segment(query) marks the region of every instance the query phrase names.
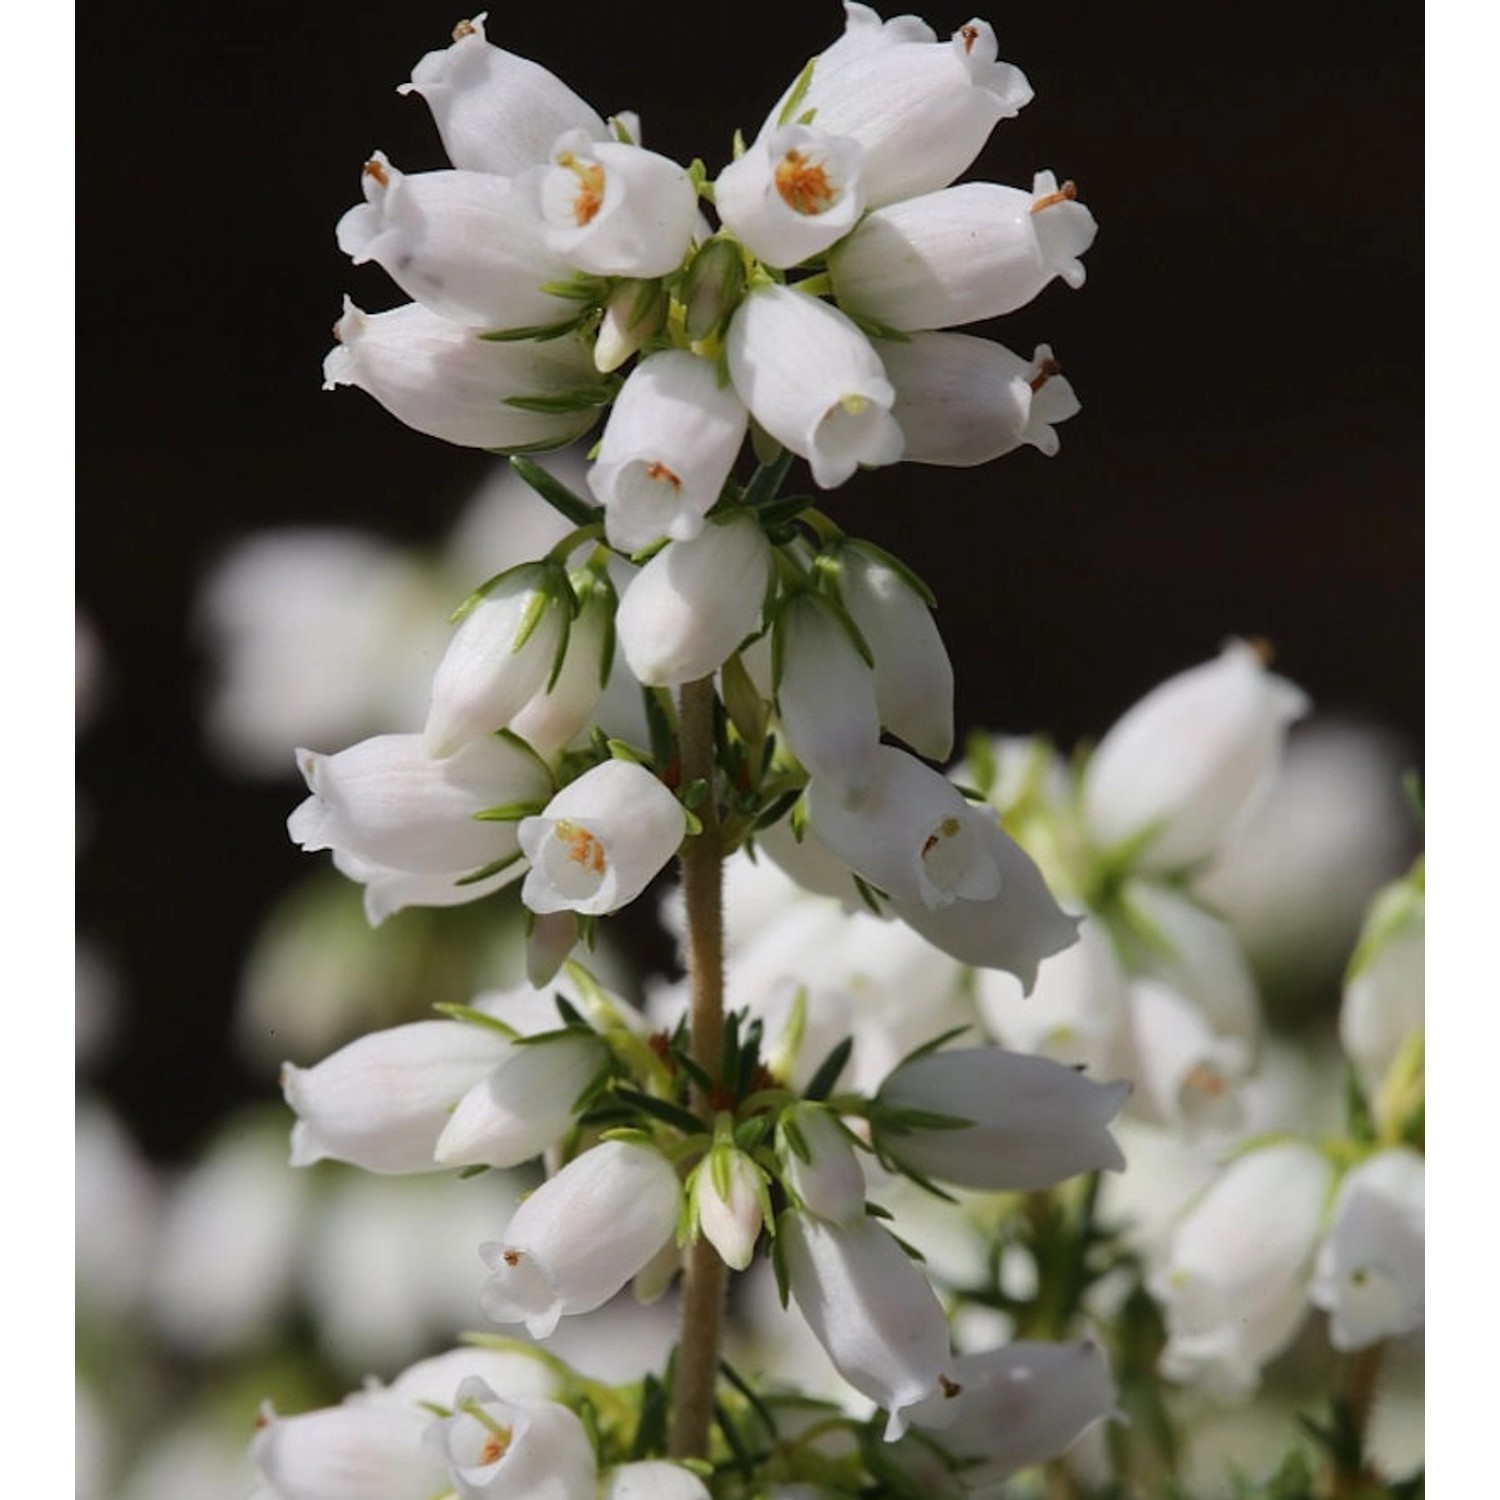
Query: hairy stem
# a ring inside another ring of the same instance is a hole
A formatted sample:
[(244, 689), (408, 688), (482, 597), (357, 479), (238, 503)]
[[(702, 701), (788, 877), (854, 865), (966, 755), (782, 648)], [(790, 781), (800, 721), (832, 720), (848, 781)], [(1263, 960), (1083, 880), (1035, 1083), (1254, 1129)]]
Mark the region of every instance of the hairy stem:
[[(682, 786), (701, 779), (710, 790), (695, 810), (703, 831), (685, 842), (680, 858), (685, 903), (689, 975), (691, 983), (691, 1056), (713, 1078), (719, 1073), (723, 1046), (723, 968), (722, 854), (715, 795), (714, 686), (711, 677), (683, 686), (680, 695), (680, 749)], [(671, 1452), (674, 1457), (707, 1457), (719, 1358), (720, 1329), (727, 1269), (712, 1244), (702, 1239), (689, 1246), (685, 1257), (682, 1320), (675, 1378)], [(711, 1129), (715, 1102), (698, 1092), (694, 1094), (694, 1109)]]

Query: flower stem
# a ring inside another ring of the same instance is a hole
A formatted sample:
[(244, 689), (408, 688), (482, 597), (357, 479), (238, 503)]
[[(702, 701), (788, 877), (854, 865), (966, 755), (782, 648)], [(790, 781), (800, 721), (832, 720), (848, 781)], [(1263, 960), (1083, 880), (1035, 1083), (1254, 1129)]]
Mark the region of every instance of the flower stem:
[[(718, 1077), (723, 1051), (723, 963), (722, 856), (715, 794), (714, 685), (712, 676), (683, 686), (680, 695), (681, 785), (701, 779), (710, 790), (696, 810), (703, 830), (685, 842), (680, 858), (685, 903), (689, 977), (691, 984), (691, 1057), (711, 1077)], [(681, 1330), (675, 1375), (671, 1454), (677, 1458), (707, 1457), (719, 1358), (720, 1331), (727, 1270), (715, 1247), (705, 1237), (688, 1246), (685, 1258)], [(711, 1130), (716, 1104), (699, 1090), (694, 1095), (694, 1109)]]

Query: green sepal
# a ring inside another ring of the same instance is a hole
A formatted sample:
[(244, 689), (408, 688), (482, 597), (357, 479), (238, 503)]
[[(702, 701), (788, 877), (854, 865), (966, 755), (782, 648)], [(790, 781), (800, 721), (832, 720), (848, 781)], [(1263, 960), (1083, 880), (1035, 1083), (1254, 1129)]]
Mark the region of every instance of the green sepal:
[(507, 397), (502, 404), (517, 410), (541, 415), (559, 415), (602, 408), (614, 400), (619, 388), (619, 382), (612, 382), (594, 387), (587, 387), (554, 395)]
[(847, 1063), (852, 1053), (854, 1042), (853, 1037), (845, 1037), (833, 1047), (816, 1070), (804, 1093), (804, 1099), (815, 1102), (826, 1100)]
[(778, 444), (776, 453), (768, 460), (761, 463), (746, 486), (742, 502), (748, 509), (757, 510), (775, 500), (795, 457), (789, 450), (781, 449)]
[(874, 319), (842, 307), (841, 311), (871, 340), (899, 343), (911, 343), (911, 336), (909, 332), (891, 327)]
[(585, 527), (596, 523), (599, 518), (599, 508), (585, 500), (540, 465), (517, 453), (510, 458), (511, 468), (531, 489), (576, 526)]
[(459, 1180), (466, 1181), (482, 1175), (492, 1170), (489, 1166), (482, 1164), (473, 1164), (459, 1169), (458, 1175)]
[(434, 1004), (433, 1009), (450, 1019), (497, 1032), (508, 1040), (516, 1040), (519, 1036), (517, 1030), (499, 1018), (464, 1004), (441, 1002)]
[(936, 1052), (948, 1043), (967, 1033), (971, 1028), (967, 1026), (959, 1026), (948, 1029), (904, 1055), (890, 1071), (888, 1076), (892, 1075), (900, 1069)]
[(777, 119), (778, 128), (785, 126), (794, 120), (812, 84), (817, 58), (809, 59), (795, 80)]
[(603, 302), (608, 294), (608, 282), (603, 278), (584, 273), (580, 273), (569, 279), (544, 283), (538, 288), (542, 293), (566, 299), (597, 304)]
[(455, 879), (454, 885), (462, 887), (480, 883), (509, 868), (524, 858), (522, 852), (518, 851), (513, 854), (496, 860), (475, 871)]
[(548, 342), (565, 336), (581, 328), (592, 315), (592, 308), (587, 308), (570, 318), (553, 324), (521, 326), (482, 332), (477, 337), (487, 342), (507, 343), (527, 341)]
[(865, 905), (875, 916), (883, 918), (885, 914), (881, 903), (882, 899), (888, 899), (885, 893), (857, 873), (850, 870), (850, 876), (858, 894)]
[(847, 550), (862, 554), (871, 561), (894, 572), (909, 589), (917, 595), (930, 610), (937, 609), (937, 600), (934, 592), (922, 577), (905, 562), (885, 549), (863, 538), (843, 538), (832, 544), (830, 551)]
[(620, 1099), (640, 1112), (689, 1136), (704, 1133), (703, 1122), (687, 1108), (625, 1086), (617, 1084), (613, 1092)]
[(475, 821), (488, 822), (515, 822), (531, 816), (539, 815), (545, 809), (546, 801), (531, 800), (499, 805), (476, 812), (472, 816)]

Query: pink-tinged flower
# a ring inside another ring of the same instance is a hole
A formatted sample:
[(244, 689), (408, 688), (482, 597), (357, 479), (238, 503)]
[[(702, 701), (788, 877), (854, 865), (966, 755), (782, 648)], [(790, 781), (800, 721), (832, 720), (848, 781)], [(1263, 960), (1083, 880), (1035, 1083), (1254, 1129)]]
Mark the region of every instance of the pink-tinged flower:
[(563, 1315), (592, 1311), (607, 1301), (652, 1260), (674, 1233), (682, 1202), (682, 1187), (672, 1166), (657, 1152), (622, 1141), (605, 1141), (578, 1156), (526, 1200), (509, 1223), (502, 1241), (481, 1245), (481, 1255), (491, 1271), (479, 1299), (486, 1316), (498, 1323), (523, 1322), (534, 1338), (547, 1338)]
[(588, 771), (560, 791), (537, 816), (524, 819), (519, 826), (520, 846), (532, 863), (521, 892), (524, 904), (541, 914), (567, 909), (598, 916), (614, 911), (635, 899), (678, 849), (686, 831), (686, 814), (675, 796), (647, 769), (629, 761), (609, 760)]

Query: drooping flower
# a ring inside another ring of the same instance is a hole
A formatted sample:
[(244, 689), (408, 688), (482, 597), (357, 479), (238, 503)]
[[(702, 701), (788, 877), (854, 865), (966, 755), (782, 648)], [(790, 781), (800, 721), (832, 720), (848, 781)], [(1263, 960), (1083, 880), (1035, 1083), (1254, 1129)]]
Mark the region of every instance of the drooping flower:
[(604, 915), (632, 902), (678, 849), (687, 827), (683, 805), (650, 771), (632, 762), (611, 759), (589, 770), (561, 790), (538, 815), (521, 820), (518, 832), (520, 844), (531, 864), (522, 889), (523, 902), (540, 914), (567, 909), (587, 914)]
[(865, 1217), (866, 1181), (847, 1131), (829, 1107), (804, 1101), (785, 1112), (778, 1124), (777, 1143), (783, 1178), (797, 1207), (825, 1222), (849, 1226)]
[(941, 329), (1011, 313), (1031, 302), (1055, 276), (1077, 289), (1086, 277), (1080, 257), (1093, 241), (1097, 225), (1088, 210), (1077, 201), (1072, 183), (1059, 186), (1051, 172), (1038, 172), (1030, 192), (987, 182), (968, 183), (888, 205), (869, 214), (829, 259), (835, 294), (842, 308), (890, 328), (905, 330)]
[[(876, 1119), (876, 1144), (900, 1164), (942, 1182), (995, 1191), (1032, 1191), (1050, 1188), (1078, 1173), (1103, 1169), (1122, 1171), (1126, 1162), (1107, 1127), (1123, 1105), (1130, 1086), (1121, 1081), (1102, 1085), (1053, 1060), (988, 1047), (933, 1053), (897, 1068), (880, 1087)], [(934, 1127), (921, 1123), (922, 1115), (940, 1115), (969, 1121), (964, 1127)], [(911, 1123), (900, 1119), (903, 1111), (917, 1112)]]
[(585, 1151), (526, 1199), (510, 1222), (501, 1241), (480, 1246), (482, 1258), (492, 1271), (479, 1299), (486, 1316), (498, 1323), (524, 1322), (533, 1338), (547, 1338), (563, 1315), (587, 1312), (599, 1307), (648, 1264), (674, 1233), (682, 1201), (682, 1187), (672, 1166), (654, 1150), (610, 1139)]
[(891, 414), (896, 394), (873, 347), (857, 326), (834, 307), (789, 287), (770, 284), (754, 288), (741, 304), (730, 324), (726, 348), (730, 374), (736, 390), (761, 426), (787, 448), (810, 463), (816, 484), (825, 489), (842, 485), (861, 466), (879, 466), (898, 462), (904, 445), (901, 431)]

